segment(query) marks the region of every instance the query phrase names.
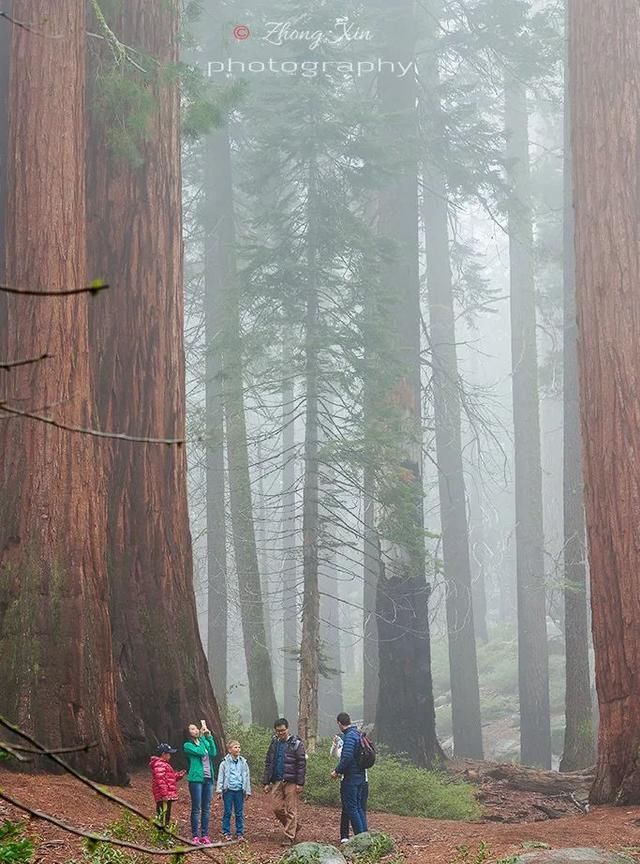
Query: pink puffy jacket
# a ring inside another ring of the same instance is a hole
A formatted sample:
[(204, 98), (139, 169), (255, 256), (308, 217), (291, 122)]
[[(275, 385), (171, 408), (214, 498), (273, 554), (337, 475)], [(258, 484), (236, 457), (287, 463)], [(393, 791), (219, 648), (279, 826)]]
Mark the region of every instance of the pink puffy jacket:
[(157, 756), (152, 756), (149, 763), (152, 774), (152, 793), (156, 803), (162, 800), (166, 800), (170, 801), (177, 800), (177, 781), (186, 773), (183, 771), (175, 771), (170, 763)]

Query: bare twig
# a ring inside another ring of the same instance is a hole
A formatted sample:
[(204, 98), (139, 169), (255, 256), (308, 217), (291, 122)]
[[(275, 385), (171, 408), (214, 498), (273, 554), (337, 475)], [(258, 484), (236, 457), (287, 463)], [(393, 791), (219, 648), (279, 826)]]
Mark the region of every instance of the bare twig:
[(45, 38), (56, 39), (62, 38), (61, 34), (48, 34), (36, 29), (30, 25), (12, 18), (8, 13), (0, 10), (0, 18), (4, 19), (11, 24), (20, 28), (28, 32)]
[[(4, 791), (0, 788), (0, 798), (17, 808), (29, 814), (33, 817), (57, 826), (67, 832), (87, 839), (91, 841), (127, 848), (150, 855), (161, 856), (171, 856), (175, 857), (192, 853), (205, 851), (202, 846), (179, 846), (168, 849), (159, 849), (140, 845), (129, 841), (121, 840), (83, 830), (47, 813), (32, 808)], [(231, 844), (227, 843), (209, 844), (214, 848), (221, 848)]]
[(88, 293), (94, 295), (105, 289), (109, 288), (108, 284), (100, 280), (96, 280), (89, 285), (79, 288), (56, 290), (38, 290), (26, 288), (18, 288), (6, 285), (0, 285), (0, 292), (15, 295), (43, 297), (57, 297), (75, 295), (84, 293)]
[(48, 359), (51, 355), (45, 353), (37, 357), (12, 361), (8, 361), (0, 362), (0, 370), (9, 371), (14, 368), (32, 364)]
[(19, 762), (28, 762), (32, 761), (30, 758), (22, 756), (18, 751), (20, 748), (10, 745), (4, 742), (0, 742), (0, 751), (4, 751), (8, 753)]
[(88, 428), (79, 427), (57, 421), (53, 418), (20, 409), (9, 405), (5, 401), (0, 401), (0, 411), (12, 415), (34, 420), (57, 428), (66, 431), (88, 435), (95, 437), (114, 440), (120, 440), (130, 442), (154, 444), (161, 444), (180, 447), (185, 443), (183, 439), (170, 439), (141, 436), (131, 436), (124, 433), (114, 433)]

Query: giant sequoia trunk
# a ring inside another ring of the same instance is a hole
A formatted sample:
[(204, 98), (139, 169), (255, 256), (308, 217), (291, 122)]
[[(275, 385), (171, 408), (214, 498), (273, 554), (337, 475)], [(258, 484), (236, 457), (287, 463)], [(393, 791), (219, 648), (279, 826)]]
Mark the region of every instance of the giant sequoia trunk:
[[(9, 83), (12, 29), (6, 20), (0, 25), (0, 282), (4, 282), (5, 270), (5, 236), (7, 192), (8, 112)], [(0, 299), (0, 345), (2, 338), (2, 333), (6, 311), (6, 299), (3, 295)], [(7, 2), (5, 10), (8, 15), (12, 15), (11, 2)]]
[[(111, 782), (124, 779), (124, 749), (117, 721), (104, 539), (106, 518), (104, 479), (96, 439), (86, 434), (73, 434), (24, 417), (8, 420), (4, 415), (0, 429), (0, 711), (51, 748), (96, 740), (98, 746), (81, 757), (84, 770)], [(7, 281), (12, 285), (39, 291), (55, 291), (85, 285), (85, 197), (84, 193), (85, 107), (84, 5), (76, 0), (16, 0), (13, 12), (19, 21), (37, 21), (43, 36), (17, 26), (12, 27), (14, 65), (10, 80), (8, 150), (8, 200), (6, 229)], [(0, 398), (18, 409), (52, 416), (57, 422), (87, 428), (94, 422), (90, 393), (90, 351), (87, 294), (61, 298), (13, 297), (7, 305), (7, 329), (2, 350), (11, 360), (50, 353), (49, 360), (16, 369), (2, 383)]]
[(596, 776), (591, 795), (593, 802), (640, 803), (640, 595), (638, 591), (640, 548), (637, 541), (638, 503), (640, 495), (640, 305), (637, 294), (640, 281), (640, 188), (637, 182), (637, 167), (640, 162), (640, 7), (625, 0), (570, 0), (570, 78), (572, 111), (578, 347), (585, 486), (585, 503), (591, 584), (591, 599), (600, 719)]
[(278, 712), (273, 683), (271, 659), (267, 647), (263, 600), (255, 535), (245, 409), (243, 364), (235, 248), (234, 213), (229, 138), (221, 135), (211, 169), (215, 177), (221, 269), (224, 286), (222, 355), (223, 361), (224, 404), (226, 424), (230, 503), (234, 553), (240, 597), (240, 608), (249, 686), (252, 723), (270, 729)]
[(587, 602), (587, 580), (578, 386), (575, 278), (574, 222), (571, 171), (570, 107), (569, 90), (565, 86), (564, 254), (563, 400), (564, 404), (563, 449), (564, 603), (565, 653), (566, 657), (565, 680), (565, 707), (566, 719), (563, 756), (560, 765), (560, 771), (573, 771), (591, 766), (595, 763), (594, 731), (593, 727), (589, 662), (589, 628)]
[[(150, 59), (147, 90), (152, 101), (144, 137), (138, 142), (142, 165), (109, 150), (107, 130), (121, 120), (94, 110), (89, 147), (89, 251), (92, 270), (102, 273), (113, 289), (90, 306), (94, 378), (101, 426), (129, 434), (183, 439), (185, 432), (179, 99), (177, 86)], [(186, 493), (186, 459), (184, 447), (114, 442), (104, 449), (108, 472), (108, 563), (114, 656), (117, 668), (119, 721), (130, 752), (137, 758), (147, 757), (150, 744), (157, 740), (180, 741), (186, 723), (204, 718), (219, 736), (222, 729), (197, 626)], [(127, 0), (108, 23), (125, 41), (167, 65), (177, 61), (178, 0)], [(98, 90), (112, 56), (108, 46), (92, 41), (92, 49), (103, 53), (94, 60), (94, 90)], [(119, 70), (123, 77), (139, 74), (123, 60)]]
[(521, 762), (551, 768), (551, 751), (548, 656), (544, 575), (542, 509), (542, 489), (537, 370), (536, 325), (527, 106), (525, 86), (518, 80), (510, 79), (505, 86), (505, 121), (511, 190), (509, 208), (510, 290), (516, 517), (518, 638), (518, 677), (519, 683)]
[[(393, 354), (395, 381), (386, 397), (402, 420), (398, 446), (400, 465), (387, 466), (395, 477), (393, 494), (384, 501), (378, 526), (381, 534), (381, 565), (377, 593), (380, 684), (375, 729), (379, 741), (397, 750), (399, 746), (419, 765), (430, 764), (442, 756), (435, 734), (435, 720), (430, 663), (430, 640), (427, 610), (429, 591), (425, 570), (422, 501), (422, 445), (420, 379), (420, 308), (418, 262), (418, 210), (416, 158), (415, 76), (412, 71), (402, 79), (385, 68), (378, 78), (379, 101), (391, 142), (403, 142), (410, 152), (397, 164), (379, 197), (379, 234), (394, 251), (393, 259), (386, 263), (381, 276), (390, 299), (388, 313), (390, 344)], [(388, 18), (386, 54), (405, 65), (415, 60), (415, 21), (413, 0), (401, 0)]]
[[(424, 164), (423, 218), (426, 238), (427, 279), (434, 415), (444, 570), (446, 585), (446, 610), (449, 653), (454, 755), (482, 759), (483, 754), (468, 531), (466, 494), (462, 458), (461, 411), (456, 343), (452, 274), (450, 262), (448, 227), (448, 193), (444, 173), (429, 153)], [(436, 34), (442, 5), (437, 1), (430, 4), (429, 19), (433, 32), (428, 50), (420, 64), (425, 93), (425, 108), (431, 122), (444, 127), (440, 102), (437, 44)]]

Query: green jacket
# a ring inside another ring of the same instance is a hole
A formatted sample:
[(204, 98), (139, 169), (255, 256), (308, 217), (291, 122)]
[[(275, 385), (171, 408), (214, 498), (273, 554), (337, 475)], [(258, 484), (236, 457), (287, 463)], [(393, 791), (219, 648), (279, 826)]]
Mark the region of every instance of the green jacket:
[(211, 770), (211, 778), (213, 781), (215, 772), (213, 761), (217, 754), (217, 747), (213, 735), (208, 735), (200, 736), (197, 744), (191, 740), (184, 743), (183, 748), (185, 754), (189, 765), (187, 777), (188, 782), (204, 782), (204, 773), (202, 761), (203, 757), (207, 754), (209, 755)]

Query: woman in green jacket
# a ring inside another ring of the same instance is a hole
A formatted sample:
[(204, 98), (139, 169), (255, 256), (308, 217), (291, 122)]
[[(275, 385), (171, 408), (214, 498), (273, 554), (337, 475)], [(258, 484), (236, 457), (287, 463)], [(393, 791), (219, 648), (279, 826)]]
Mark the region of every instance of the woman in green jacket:
[(195, 724), (190, 724), (188, 728), (189, 740), (184, 743), (183, 748), (189, 765), (187, 777), (191, 799), (191, 820), (192, 840), (194, 844), (208, 845), (210, 841), (208, 834), (209, 828), (210, 811), (214, 785), (214, 766), (213, 761), (217, 754), (216, 742), (202, 719), (200, 728)]

